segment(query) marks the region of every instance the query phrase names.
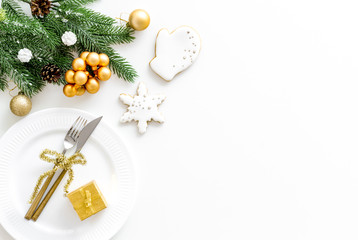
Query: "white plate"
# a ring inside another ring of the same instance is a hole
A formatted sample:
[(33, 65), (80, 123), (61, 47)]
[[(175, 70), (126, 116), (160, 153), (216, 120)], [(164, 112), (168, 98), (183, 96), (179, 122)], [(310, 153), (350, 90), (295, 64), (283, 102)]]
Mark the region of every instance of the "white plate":
[(43, 149), (47, 148), (63, 152), (63, 138), (68, 129), (80, 114), (90, 121), (96, 117), (81, 110), (60, 108), (58, 109), (48, 109), (32, 114), (18, 122), (5, 133), (0, 141), (0, 222), (7, 231), (16, 239), (43, 240), (68, 240), (73, 239), (80, 240), (90, 240), (109, 239), (123, 226), (133, 206), (135, 198), (135, 182), (133, 165), (121, 140), (111, 128), (105, 124), (105, 117), (100, 123), (81, 151), (87, 159), (87, 166), (73, 166), (75, 178), (69, 189), (69, 192), (95, 179), (107, 202), (109, 207), (81, 222), (69, 200), (64, 197), (63, 187), (67, 177), (63, 180), (36, 222), (24, 220), (24, 216), (30, 205), (27, 203), (37, 180), (41, 173), (51, 169), (53, 165), (39, 159), (39, 154)]

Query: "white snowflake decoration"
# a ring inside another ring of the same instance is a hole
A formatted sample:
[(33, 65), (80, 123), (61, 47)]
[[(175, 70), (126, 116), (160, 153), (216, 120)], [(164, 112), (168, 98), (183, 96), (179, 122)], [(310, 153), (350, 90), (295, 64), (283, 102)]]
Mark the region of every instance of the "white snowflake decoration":
[(31, 50), (27, 49), (28, 48), (24, 48), (20, 50), (19, 50), (17, 58), (22, 62), (25, 63), (29, 62), (32, 58), (32, 54)]
[(140, 133), (145, 133), (147, 128), (148, 122), (152, 120), (162, 123), (164, 122), (164, 118), (158, 110), (158, 106), (164, 101), (166, 97), (162, 94), (150, 95), (149, 96), (148, 91), (144, 83), (140, 82), (137, 91), (137, 95), (131, 96), (127, 94), (121, 94), (120, 98), (123, 103), (129, 106), (127, 110), (123, 115), (120, 121), (123, 123), (125, 122), (129, 122), (133, 120), (138, 122), (138, 128)]
[(77, 42), (77, 38), (75, 34), (74, 33), (70, 31), (66, 31), (62, 36), (61, 38), (63, 43), (67, 46), (71, 46), (75, 44)]

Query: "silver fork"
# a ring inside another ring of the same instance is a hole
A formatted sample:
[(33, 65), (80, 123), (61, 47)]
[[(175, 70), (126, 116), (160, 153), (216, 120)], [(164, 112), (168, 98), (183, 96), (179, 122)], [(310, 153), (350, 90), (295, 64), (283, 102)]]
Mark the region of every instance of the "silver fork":
[[(64, 139), (64, 149), (62, 153), (62, 154), (66, 154), (66, 152), (73, 149), (76, 145), (79, 135), (82, 130), (87, 123), (87, 120), (81, 116), (79, 116), (69, 129)], [(25, 219), (30, 220), (36, 209), (51, 181), (54, 175), (54, 174), (48, 176), (46, 180), (41, 189), (33, 201), (28, 211), (25, 216)]]
[(68, 150), (72, 150), (76, 145), (79, 135), (82, 130), (87, 123), (87, 120), (81, 116), (79, 116), (67, 133), (64, 140), (64, 147), (63, 154), (65, 154)]

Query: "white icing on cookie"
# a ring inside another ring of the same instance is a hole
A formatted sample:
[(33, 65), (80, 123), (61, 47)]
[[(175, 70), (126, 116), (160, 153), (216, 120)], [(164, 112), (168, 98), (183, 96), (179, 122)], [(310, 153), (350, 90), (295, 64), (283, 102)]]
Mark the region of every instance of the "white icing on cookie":
[(146, 133), (147, 123), (152, 120), (162, 123), (164, 122), (164, 118), (158, 110), (158, 106), (164, 101), (166, 97), (161, 94), (152, 95), (148, 95), (148, 91), (144, 83), (140, 82), (137, 90), (137, 94), (133, 97), (127, 94), (121, 94), (120, 97), (121, 101), (125, 104), (128, 105), (127, 112), (124, 113), (120, 121), (123, 122), (138, 121), (138, 128), (140, 133)]
[(201, 47), (201, 42), (199, 34), (192, 28), (187, 26), (183, 26), (178, 28), (171, 33), (166, 29), (160, 30), (157, 36), (156, 43), (156, 56), (150, 63), (151, 69), (166, 81), (171, 81), (175, 76), (177, 74), (188, 68), (196, 59), (199, 54)]

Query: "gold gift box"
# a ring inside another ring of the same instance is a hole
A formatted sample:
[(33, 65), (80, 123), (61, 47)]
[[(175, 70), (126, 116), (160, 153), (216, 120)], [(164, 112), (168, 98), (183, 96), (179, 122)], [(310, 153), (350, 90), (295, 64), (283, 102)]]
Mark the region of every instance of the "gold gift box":
[(82, 221), (87, 218), (99, 212), (107, 207), (107, 203), (104, 197), (100, 191), (95, 181), (92, 181), (87, 184), (75, 190), (67, 195), (79, 217)]

